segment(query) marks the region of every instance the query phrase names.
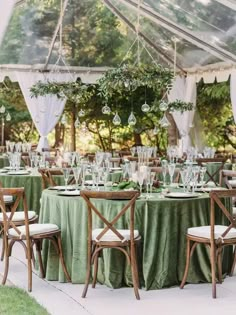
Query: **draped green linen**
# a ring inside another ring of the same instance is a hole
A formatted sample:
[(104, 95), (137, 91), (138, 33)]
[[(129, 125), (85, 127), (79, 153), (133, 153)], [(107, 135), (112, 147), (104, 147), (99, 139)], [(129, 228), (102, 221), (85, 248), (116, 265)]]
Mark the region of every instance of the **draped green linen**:
[[(28, 208), (31, 210), (37, 211), (35, 212), (39, 215), (40, 207), (40, 200), (42, 192), (42, 179), (41, 174), (33, 175), (32, 174), (26, 175), (10, 175), (3, 173), (5, 174), (0, 174), (0, 183), (1, 181), (3, 187), (8, 188), (20, 187), (24, 187), (26, 195)], [(121, 177), (121, 173), (116, 172), (109, 174), (109, 180), (112, 180), (114, 182), (119, 181)], [(64, 185), (64, 177), (59, 175), (54, 177), (55, 180), (58, 185)]]
[(4, 167), (9, 166), (9, 161), (7, 157), (5, 156), (0, 156), (0, 169)]
[[(210, 224), (209, 213), (210, 201), (207, 193), (198, 198), (193, 199), (172, 199), (168, 198), (160, 199), (158, 194), (153, 194), (153, 198), (148, 200), (140, 199), (136, 201), (135, 216), (135, 228), (139, 230), (142, 238), (141, 246), (137, 250), (140, 280), (142, 286), (146, 289), (158, 289), (178, 285), (183, 277), (185, 262), (185, 251), (186, 243), (185, 234), (188, 227)], [(43, 223), (49, 222), (57, 224), (61, 228), (63, 248), (66, 263), (73, 283), (84, 283), (85, 277), (87, 254), (87, 212), (85, 203), (81, 197), (75, 197), (59, 196), (55, 191), (43, 190), (39, 221)], [(123, 254), (116, 250), (104, 250), (99, 265), (98, 281), (114, 288), (132, 285), (131, 272)], [(210, 267), (210, 262), (208, 250), (200, 245), (192, 257), (191, 265), (187, 281), (192, 283), (205, 282), (211, 282)], [(62, 282), (66, 281), (61, 267), (58, 262), (58, 257), (51, 245), (44, 243), (43, 252), (43, 259), (46, 266), (46, 276), (48, 280), (58, 280)], [(113, 201), (95, 200), (96, 204), (103, 214), (113, 218), (122, 205), (123, 201)], [(228, 272), (230, 268), (231, 251), (225, 251), (224, 256), (223, 271)], [(129, 220), (127, 215), (119, 224), (118, 228), (127, 228)], [(218, 214), (217, 222), (222, 223), (222, 216)]]

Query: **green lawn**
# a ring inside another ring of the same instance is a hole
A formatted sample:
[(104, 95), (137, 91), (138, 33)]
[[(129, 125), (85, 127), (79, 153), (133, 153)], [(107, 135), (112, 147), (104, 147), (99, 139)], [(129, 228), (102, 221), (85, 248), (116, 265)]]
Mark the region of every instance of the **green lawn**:
[(28, 293), (25, 291), (15, 287), (4, 286), (0, 286), (0, 314), (3, 315), (49, 315), (45, 308), (38, 304), (34, 298), (30, 297)]

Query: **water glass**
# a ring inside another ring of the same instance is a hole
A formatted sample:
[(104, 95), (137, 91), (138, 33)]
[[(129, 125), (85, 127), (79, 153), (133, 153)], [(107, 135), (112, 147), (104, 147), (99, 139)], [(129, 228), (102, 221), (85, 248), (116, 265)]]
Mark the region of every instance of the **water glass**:
[(170, 186), (174, 185), (173, 184), (173, 177), (175, 169), (175, 164), (174, 163), (170, 163), (169, 165), (168, 163), (168, 169), (170, 177)]
[(69, 168), (63, 168), (62, 170), (63, 172), (65, 184), (65, 189), (67, 192), (67, 187), (70, 174), (71, 169)]
[(73, 168), (72, 168), (75, 181), (76, 187), (76, 191), (78, 191), (78, 183), (81, 171), (81, 167), (75, 167)]
[(168, 162), (167, 160), (162, 160), (161, 163), (162, 170), (163, 180), (163, 186), (166, 186), (166, 176), (167, 172)]

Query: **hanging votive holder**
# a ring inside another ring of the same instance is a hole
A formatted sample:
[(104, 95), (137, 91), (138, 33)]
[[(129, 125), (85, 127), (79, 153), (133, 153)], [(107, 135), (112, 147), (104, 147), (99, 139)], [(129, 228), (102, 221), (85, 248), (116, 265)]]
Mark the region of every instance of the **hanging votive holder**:
[(128, 123), (130, 126), (134, 126), (135, 125), (137, 121), (135, 116), (134, 115), (133, 111), (132, 111), (128, 119)]
[(165, 112), (168, 108), (168, 103), (164, 101), (161, 101), (160, 106), (159, 107), (161, 111)]
[(67, 119), (65, 114), (63, 114), (61, 119), (61, 123), (65, 125), (66, 123), (67, 125)]
[(78, 116), (76, 120), (75, 119), (74, 127), (77, 128), (80, 126), (80, 122)]
[(102, 107), (102, 113), (108, 115), (111, 113), (111, 108), (107, 105), (106, 105)]
[(150, 107), (146, 102), (145, 100), (145, 103), (141, 106), (141, 110), (145, 113), (150, 111)]
[(115, 117), (114, 115), (113, 120), (113, 124), (116, 125), (120, 125), (121, 124), (121, 120), (120, 117), (116, 111)]
[(156, 125), (153, 130), (153, 135), (157, 135), (158, 133), (158, 129)]
[(170, 125), (170, 124), (165, 114), (162, 119), (161, 119), (159, 123), (160, 123), (160, 126), (164, 128), (168, 128)]
[(84, 117), (85, 115), (85, 111), (82, 109), (81, 109), (78, 114), (79, 117)]

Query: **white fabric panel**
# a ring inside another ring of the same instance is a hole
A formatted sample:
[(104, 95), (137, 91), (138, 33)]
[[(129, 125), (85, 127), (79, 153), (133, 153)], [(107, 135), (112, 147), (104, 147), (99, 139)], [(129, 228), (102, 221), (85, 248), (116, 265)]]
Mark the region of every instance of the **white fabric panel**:
[(55, 73), (51, 73), (45, 74), (37, 72), (38, 73), (32, 72), (17, 72), (17, 78), (25, 100), (33, 121), (40, 135), (40, 138), (37, 150), (40, 151), (44, 148), (48, 148), (48, 143), (47, 136), (52, 130), (55, 126), (59, 119), (63, 111), (67, 99), (60, 100), (55, 96), (50, 95), (43, 97), (31, 98), (30, 91), (30, 87), (34, 84), (40, 80), (45, 83), (48, 80), (56, 82), (68, 81), (72, 81), (72, 77), (70, 73), (66, 74)]
[[(195, 76), (190, 76), (186, 78), (184, 77), (177, 76), (174, 82), (173, 87), (168, 96), (169, 101), (172, 102), (176, 100), (181, 100), (187, 102), (192, 102), (195, 108), (196, 104), (196, 80)], [(182, 113), (178, 111), (176, 111), (172, 114), (176, 124), (179, 131), (182, 136), (181, 143), (180, 154), (186, 151), (189, 146), (191, 146), (191, 140), (189, 135), (191, 126), (192, 125), (195, 111), (195, 109), (191, 111), (186, 111)]]
[(5, 33), (7, 27), (12, 14), (15, 3), (15, 0), (0, 0), (0, 46)]
[(236, 70), (233, 70), (231, 74), (230, 85), (230, 92), (232, 107), (233, 114), (235, 123), (236, 123)]

